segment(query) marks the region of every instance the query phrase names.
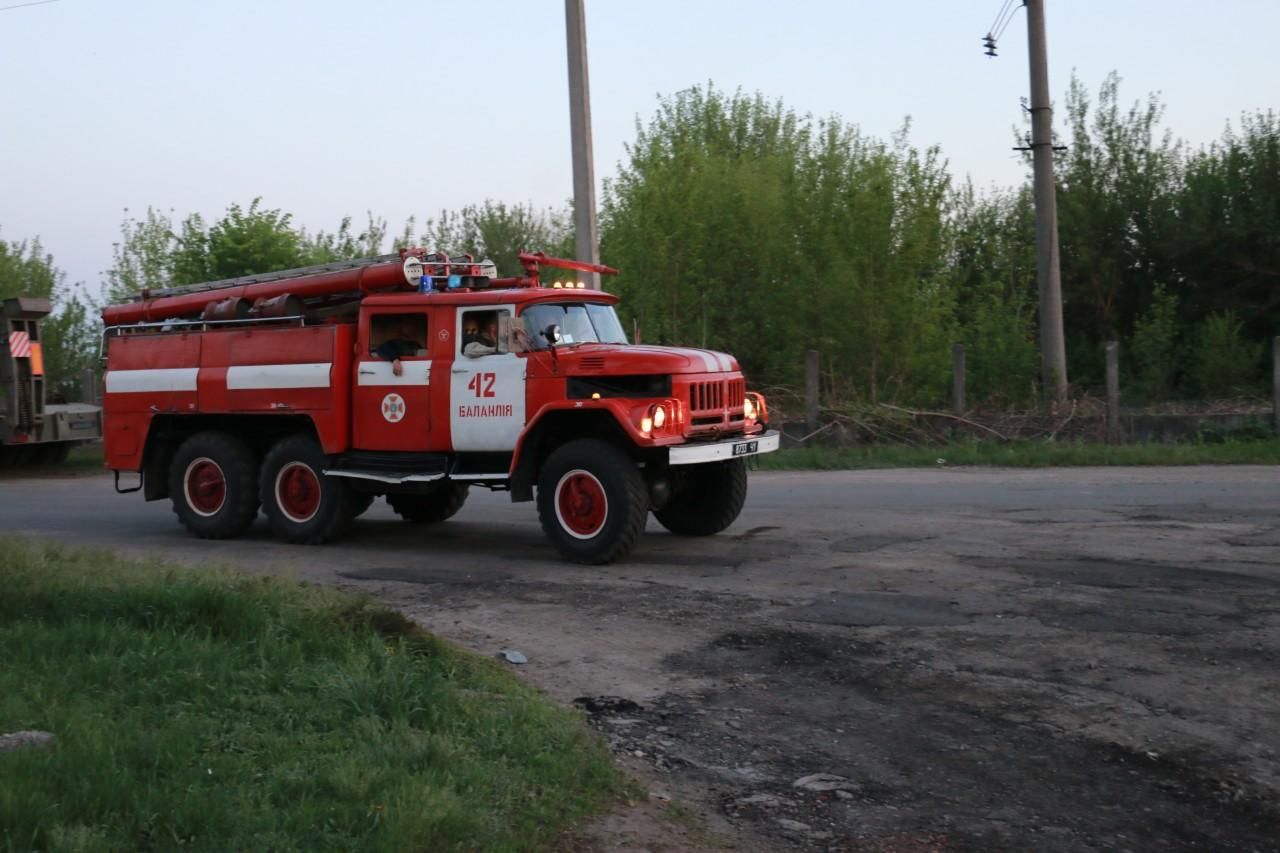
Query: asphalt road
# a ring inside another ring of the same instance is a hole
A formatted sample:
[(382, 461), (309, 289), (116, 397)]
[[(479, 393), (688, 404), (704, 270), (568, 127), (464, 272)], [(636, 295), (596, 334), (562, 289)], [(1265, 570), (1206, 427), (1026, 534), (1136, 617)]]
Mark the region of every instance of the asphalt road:
[[(656, 793), (692, 804), (731, 842), (766, 849), (1280, 849), (1280, 471), (1263, 466), (1160, 469), (950, 470), (753, 474), (747, 508), (730, 531), (707, 540), (678, 540), (652, 524), (630, 562), (606, 568), (561, 564), (542, 537), (532, 505), (477, 491), (454, 521), (416, 529), (377, 504), (343, 543), (311, 549), (273, 543), (263, 520), (243, 540), (205, 543), (188, 537), (164, 503), (145, 504), (138, 495), (115, 496), (106, 477), (0, 480), (0, 530), (193, 562), (210, 562), (362, 590), (403, 608), (434, 631), (487, 655), (512, 647), (530, 658), (520, 672), (558, 698), (618, 696), (637, 705), (613, 705), (592, 719)], [(814, 772), (843, 777), (819, 792), (794, 785)]]

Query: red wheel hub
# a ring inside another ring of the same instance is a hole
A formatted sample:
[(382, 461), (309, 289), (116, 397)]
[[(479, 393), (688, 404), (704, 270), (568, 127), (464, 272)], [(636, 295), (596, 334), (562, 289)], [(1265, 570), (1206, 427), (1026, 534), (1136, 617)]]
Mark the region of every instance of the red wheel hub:
[(602, 484), (594, 474), (581, 469), (575, 469), (564, 474), (557, 484), (555, 496), (555, 509), (562, 528), (576, 538), (586, 539), (597, 535), (603, 527), (608, 515), (608, 500)]
[(305, 523), (315, 516), (320, 504), (322, 493), (319, 478), (311, 467), (301, 462), (290, 462), (280, 469), (276, 479), (276, 495), (278, 506), (288, 519), (297, 523)]
[(198, 514), (206, 517), (214, 515), (222, 508), (226, 499), (226, 481), (221, 467), (213, 460), (207, 457), (199, 457), (188, 464), (183, 483), (187, 505)]

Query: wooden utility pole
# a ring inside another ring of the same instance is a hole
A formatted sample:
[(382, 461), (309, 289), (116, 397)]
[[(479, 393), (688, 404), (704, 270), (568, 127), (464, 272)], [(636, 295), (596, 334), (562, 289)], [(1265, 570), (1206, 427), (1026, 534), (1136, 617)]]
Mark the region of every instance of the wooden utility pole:
[[(565, 0), (574, 196), (575, 252), (577, 258), (595, 264), (600, 264), (596, 210), (585, 21), (584, 0)], [(599, 275), (593, 272), (582, 274), (587, 285), (595, 290), (600, 288)]]
[(1068, 387), (1063, 324), (1056, 200), (1053, 163), (1052, 112), (1049, 91), (1044, 0), (1025, 0), (1028, 23), (1032, 133), (1038, 281), (1042, 387), (1057, 402), (1065, 402)]

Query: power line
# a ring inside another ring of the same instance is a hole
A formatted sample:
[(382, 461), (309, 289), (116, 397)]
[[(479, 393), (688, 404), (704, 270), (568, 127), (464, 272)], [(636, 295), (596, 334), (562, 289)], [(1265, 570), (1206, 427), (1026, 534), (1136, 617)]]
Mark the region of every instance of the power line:
[(5, 11), (22, 8), (41, 5), (57, 2), (59, 0), (33, 0), (33, 2), (22, 3), (8, 6), (0, 7), (0, 12)]
[(1000, 39), (1007, 28), (1012, 21), (1016, 13), (1017, 9), (1024, 5), (1020, 3), (1010, 9), (1009, 13), (1004, 22), (1000, 27), (998, 32), (996, 32), (995, 37), (997, 41)]
[(983, 44), (986, 56), (996, 57), (997, 43), (1013, 19), (1019, 7), (1025, 6), (1025, 0), (1004, 0), (986, 35), (983, 39)]
[(1006, 12), (1007, 8), (1014, 0), (1004, 0), (1004, 2), (997, 14), (995, 19), (988, 29), (988, 34), (994, 33), (998, 27), (1002, 18)]

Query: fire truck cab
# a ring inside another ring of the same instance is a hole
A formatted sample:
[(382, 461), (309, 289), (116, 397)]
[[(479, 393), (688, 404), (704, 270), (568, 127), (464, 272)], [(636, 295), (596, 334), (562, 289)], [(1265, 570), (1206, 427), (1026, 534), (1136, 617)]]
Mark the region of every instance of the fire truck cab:
[[(379, 496), (408, 522), (441, 522), (460, 510), (472, 485), (508, 491), (515, 502), (536, 500), (542, 528), (564, 558), (598, 564), (623, 558), (635, 545), (650, 512), (676, 535), (713, 535), (734, 522), (746, 499), (746, 457), (777, 449), (763, 397), (749, 391), (733, 357), (709, 350), (630, 344), (615, 313), (616, 296), (572, 281), (541, 285), (538, 266), (613, 270), (539, 255), (522, 255), (528, 276), (497, 280), (478, 264), (415, 251), (394, 256), (179, 289), (107, 309), (105, 400), (106, 466), (120, 472), (136, 472), (146, 500), (170, 499), (180, 521), (199, 537), (226, 538), (243, 533), (262, 509), (280, 539), (317, 544), (337, 536)], [(198, 319), (183, 315), (202, 304)]]

